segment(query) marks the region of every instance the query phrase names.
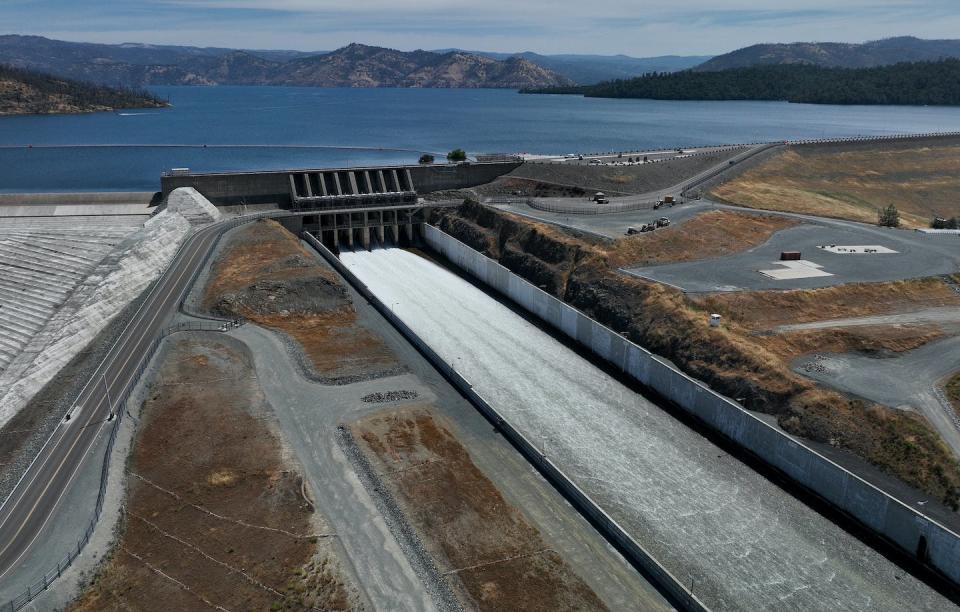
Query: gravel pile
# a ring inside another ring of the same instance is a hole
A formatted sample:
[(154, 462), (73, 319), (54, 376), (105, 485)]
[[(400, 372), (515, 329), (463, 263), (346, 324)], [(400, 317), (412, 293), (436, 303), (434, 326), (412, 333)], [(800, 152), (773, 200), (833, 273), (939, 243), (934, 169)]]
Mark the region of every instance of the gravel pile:
[(361, 398), (364, 403), (373, 403), (377, 404), (405, 400), (417, 399), (418, 395), (415, 391), (399, 390), (397, 391), (389, 391), (384, 393), (378, 392), (366, 395)]
[(824, 357), (821, 355), (815, 355), (812, 360), (805, 363), (800, 367), (804, 372), (811, 373), (818, 373), (823, 374), (829, 371), (823, 363)]

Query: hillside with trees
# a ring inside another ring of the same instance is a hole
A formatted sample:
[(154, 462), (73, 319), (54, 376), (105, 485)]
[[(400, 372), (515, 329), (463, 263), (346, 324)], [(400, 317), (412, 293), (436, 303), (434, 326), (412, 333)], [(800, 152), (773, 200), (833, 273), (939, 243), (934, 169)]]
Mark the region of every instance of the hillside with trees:
[(866, 42), (861, 44), (828, 42), (805, 42), (753, 45), (717, 56), (695, 67), (695, 71), (715, 71), (763, 65), (784, 64), (805, 64), (826, 67), (851, 68), (864, 68), (891, 65), (904, 62), (926, 62), (952, 58), (960, 58), (960, 40), (930, 40), (906, 36)]
[(522, 93), (562, 93), (609, 98), (638, 98), (668, 100), (756, 100), (827, 104), (900, 105), (960, 105), (960, 59), (948, 59), (937, 62), (902, 63), (889, 66), (859, 69), (827, 68), (808, 65), (768, 65), (708, 72), (688, 71), (667, 74), (656, 73), (633, 79), (610, 81), (593, 86), (528, 90)]
[(167, 106), (167, 102), (159, 99), (144, 91), (114, 88), (77, 81), (7, 66), (0, 64), (0, 115), (72, 113), (107, 111), (118, 109), (157, 107)]

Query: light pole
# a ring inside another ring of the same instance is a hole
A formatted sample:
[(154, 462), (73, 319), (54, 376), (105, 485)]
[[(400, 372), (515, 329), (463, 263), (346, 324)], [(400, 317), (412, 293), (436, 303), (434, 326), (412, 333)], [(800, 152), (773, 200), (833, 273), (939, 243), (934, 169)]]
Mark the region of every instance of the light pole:
[(110, 391), (106, 381), (105, 372), (102, 376), (102, 381), (105, 391), (108, 402), (109, 414), (112, 419), (113, 411), (113, 403), (110, 395)]

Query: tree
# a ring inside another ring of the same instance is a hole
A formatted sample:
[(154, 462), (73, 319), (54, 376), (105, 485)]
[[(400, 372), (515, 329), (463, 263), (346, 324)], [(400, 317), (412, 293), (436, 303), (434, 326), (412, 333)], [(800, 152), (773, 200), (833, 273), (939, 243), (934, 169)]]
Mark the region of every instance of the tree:
[(419, 161), (420, 164), (430, 164), (434, 163), (435, 159), (434, 155), (430, 154), (424, 154), (420, 156)]
[(447, 154), (447, 159), (452, 162), (459, 162), (467, 160), (467, 153), (462, 149), (458, 148), (451, 151)]
[(878, 210), (878, 225), (885, 227), (899, 227), (900, 223), (899, 213), (895, 205), (892, 204), (887, 207)]

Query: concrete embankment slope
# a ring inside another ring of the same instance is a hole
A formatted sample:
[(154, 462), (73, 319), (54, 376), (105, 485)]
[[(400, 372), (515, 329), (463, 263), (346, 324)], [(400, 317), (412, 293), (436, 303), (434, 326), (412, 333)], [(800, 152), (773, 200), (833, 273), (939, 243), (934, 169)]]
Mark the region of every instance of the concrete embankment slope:
[(714, 609), (951, 609), (953, 604), (891, 562), (668, 415), (466, 281), (428, 261), (399, 249), (342, 254), (342, 262), (436, 352), (474, 385), (476, 390), (529, 439), (541, 442), (544, 452), (676, 577), (684, 581), (707, 606)]
[(77, 193), (16, 193), (0, 194), (0, 218), (9, 217), (110, 217), (142, 217), (141, 223), (154, 211), (151, 207), (154, 194), (150, 192), (81, 192)]

